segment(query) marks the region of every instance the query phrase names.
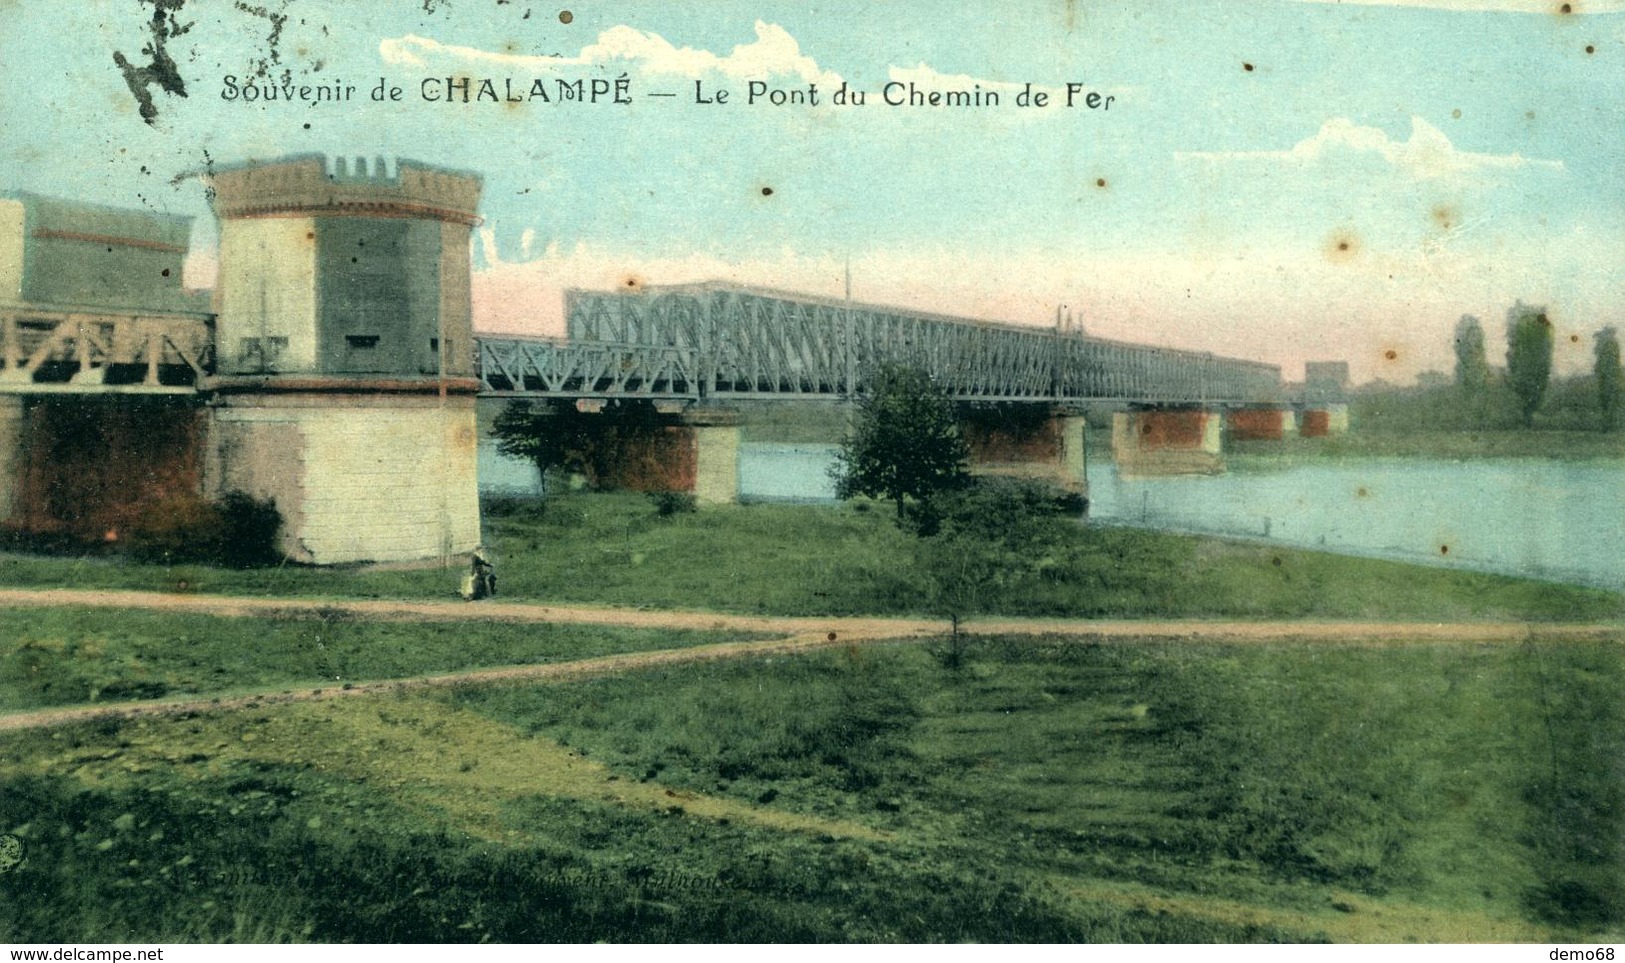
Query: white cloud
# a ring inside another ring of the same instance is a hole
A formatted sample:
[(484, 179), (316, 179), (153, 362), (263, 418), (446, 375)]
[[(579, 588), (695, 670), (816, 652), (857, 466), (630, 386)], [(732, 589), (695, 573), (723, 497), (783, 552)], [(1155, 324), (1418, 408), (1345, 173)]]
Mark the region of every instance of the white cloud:
[(1504, 12), (1534, 14), (1607, 14), (1625, 12), (1625, 0), (1568, 0), (1568, 12), (1561, 9), (1565, 4), (1560, 0), (1553, 2), (1546, 0), (1296, 0), (1294, 2), (1337, 5), (1383, 6), (1442, 10), (1456, 12)]
[(611, 66), (648, 73), (696, 79), (715, 73), (738, 81), (788, 75), (809, 83), (839, 86), (842, 77), (820, 67), (813, 58), (802, 53), (797, 41), (783, 27), (758, 20), (755, 25), (756, 41), (736, 46), (725, 56), (690, 47), (677, 47), (659, 35), (620, 24), (601, 32), (595, 43), (583, 47), (578, 56), (541, 56), (497, 52), (449, 44), (414, 34), (381, 40), (378, 53), (386, 63), (424, 68), (431, 59), (450, 60), (544, 73), (576, 67)]
[(1346, 118), (1334, 118), (1325, 122), (1318, 132), (1283, 151), (1178, 152), (1177, 159), (1206, 161), (1281, 162), (1307, 166), (1323, 159), (1329, 152), (1346, 151), (1378, 156), (1396, 169), (1419, 181), (1471, 174), (1482, 171), (1533, 168), (1556, 171), (1565, 170), (1563, 161), (1526, 158), (1516, 153), (1504, 155), (1465, 152), (1456, 148), (1444, 133), (1420, 117), (1413, 117), (1410, 139), (1403, 141), (1394, 140), (1383, 129), (1358, 125)]

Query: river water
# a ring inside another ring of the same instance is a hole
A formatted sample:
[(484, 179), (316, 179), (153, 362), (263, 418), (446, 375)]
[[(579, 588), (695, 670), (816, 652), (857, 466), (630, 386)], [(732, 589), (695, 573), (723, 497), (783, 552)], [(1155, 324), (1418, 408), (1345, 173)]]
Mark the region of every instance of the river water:
[[(1123, 479), (1106, 452), (1088, 462), (1092, 518), (1104, 522), (1265, 540), (1291, 546), (1625, 589), (1625, 462), (1524, 459), (1485, 459), (1461, 462), (1410, 458), (1363, 458), (1282, 464), (1237, 457), (1224, 475)], [(740, 448), (740, 498), (747, 501), (833, 502), (835, 492), (827, 470), (833, 462), (834, 445), (745, 443)], [(482, 450), (479, 468), (482, 490), (535, 491), (535, 470)]]

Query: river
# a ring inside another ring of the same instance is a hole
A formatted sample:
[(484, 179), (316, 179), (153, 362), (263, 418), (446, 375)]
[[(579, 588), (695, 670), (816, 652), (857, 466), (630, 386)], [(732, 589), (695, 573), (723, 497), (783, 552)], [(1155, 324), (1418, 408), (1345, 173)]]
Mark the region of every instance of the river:
[[(1525, 576), (1625, 590), (1625, 462), (1528, 459), (1435, 460), (1411, 458), (1367, 458), (1281, 463), (1246, 457), (1232, 459), (1229, 472), (1219, 475), (1130, 479), (1121, 477), (1106, 452), (1088, 462), (1092, 518), (1102, 522), (1248, 538), (1326, 551)], [(827, 470), (833, 459), (833, 445), (744, 443), (739, 454), (742, 501), (832, 502), (835, 494)], [(534, 470), (481, 451), (481, 490), (535, 491)]]

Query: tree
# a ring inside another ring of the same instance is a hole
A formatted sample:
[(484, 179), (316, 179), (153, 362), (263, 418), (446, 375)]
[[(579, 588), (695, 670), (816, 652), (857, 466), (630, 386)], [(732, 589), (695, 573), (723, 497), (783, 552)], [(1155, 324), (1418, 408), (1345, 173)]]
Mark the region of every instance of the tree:
[(1479, 319), (1471, 315), (1463, 315), (1456, 326), (1454, 341), (1456, 360), (1455, 376), (1457, 386), (1465, 391), (1476, 392), (1484, 388), (1488, 374), (1485, 337)]
[(1526, 305), (1520, 299), (1507, 313), (1508, 350), (1507, 354), (1508, 376), (1525, 426), (1529, 428), (1549, 383), (1554, 343), (1554, 333), (1544, 308)]
[(492, 425), (492, 433), (496, 437), (498, 450), (504, 455), (525, 459), (535, 464), (543, 481), (550, 470), (565, 468), (583, 470), (584, 452), (588, 443), (580, 419), (568, 417), (562, 410), (545, 403), (539, 405), (527, 400), (517, 400), (509, 403), (500, 411)]
[(857, 403), (857, 421), (839, 449), (832, 471), (838, 497), (848, 499), (858, 495), (887, 498), (894, 503), (899, 520), (903, 519), (908, 499), (926, 503), (935, 493), (962, 485), (967, 476), (968, 448), (960, 432), (952, 401), (922, 369), (885, 365), (880, 367)]
[(1611, 326), (1598, 331), (1595, 336), (1595, 354), (1594, 375), (1603, 430), (1611, 430), (1617, 425), (1619, 412), (1625, 397), (1625, 390), (1622, 386), (1621, 352), (1617, 331)]
[(959, 625), (966, 616), (987, 610), (999, 599), (1009, 599), (1062, 566), (1068, 517), (1079, 518), (1085, 509), (1082, 498), (1033, 480), (985, 478), (941, 496), (933, 506), (938, 528), (934, 534), (917, 540), (914, 560), (924, 584), (927, 603), (933, 611), (950, 619), (951, 633), (947, 649), (939, 654), (945, 666), (956, 669), (962, 665), (966, 649)]

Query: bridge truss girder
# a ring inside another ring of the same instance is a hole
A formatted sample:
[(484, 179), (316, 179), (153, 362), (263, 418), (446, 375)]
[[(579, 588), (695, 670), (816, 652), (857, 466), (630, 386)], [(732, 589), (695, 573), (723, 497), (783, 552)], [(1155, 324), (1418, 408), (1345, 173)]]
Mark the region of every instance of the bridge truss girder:
[(212, 365), (212, 328), (208, 315), (142, 313), (32, 305), (0, 305), (0, 393), (194, 393)]
[(1087, 338), (1079, 335), (760, 290), (711, 285), (647, 289), (635, 293), (570, 291), (566, 295), (567, 341), (481, 337), (478, 355), (484, 389), (490, 394), (735, 399), (848, 396), (860, 390), (868, 373), (884, 362), (923, 367), (959, 401), (1097, 401), (1213, 405), (1281, 402), (1281, 376), (1277, 366), (1195, 352)]

